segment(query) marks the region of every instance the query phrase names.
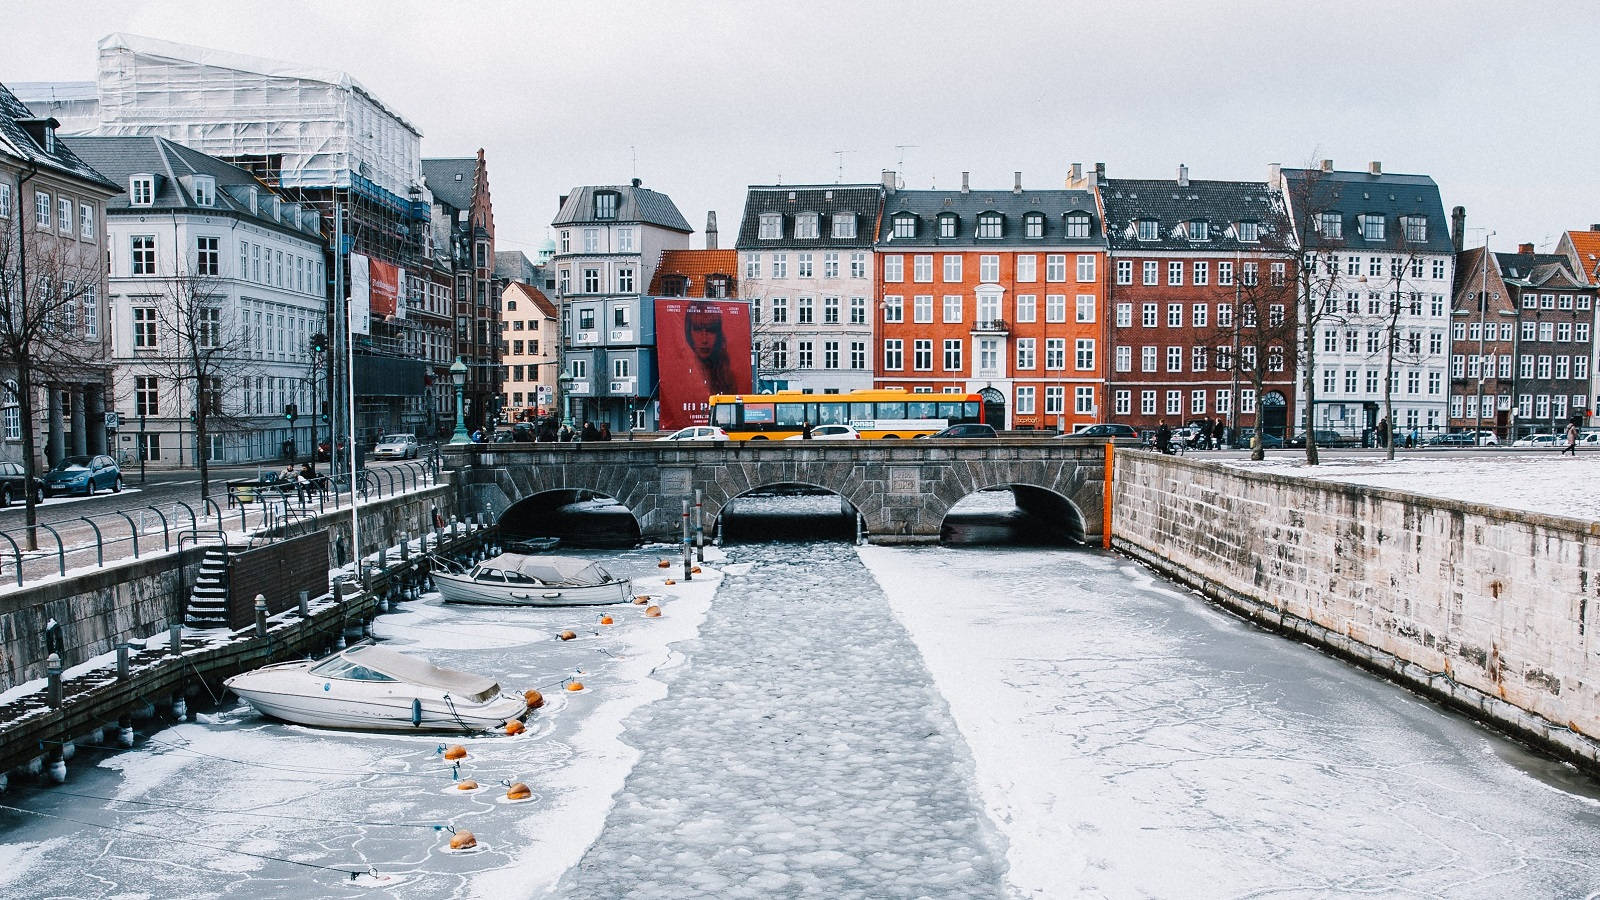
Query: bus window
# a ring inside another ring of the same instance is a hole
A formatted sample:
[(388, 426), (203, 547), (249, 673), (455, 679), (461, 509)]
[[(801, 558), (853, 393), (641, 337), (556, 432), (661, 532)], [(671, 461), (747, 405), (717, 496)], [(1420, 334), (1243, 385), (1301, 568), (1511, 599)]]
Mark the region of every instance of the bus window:
[(901, 420), (906, 418), (906, 404), (902, 402), (878, 402), (876, 406), (876, 418), (883, 419)]
[(850, 420), (871, 420), (875, 418), (874, 408), (874, 404), (869, 402), (852, 402), (849, 404), (850, 410)]
[(776, 422), (781, 425), (799, 425), (805, 420), (806, 410), (806, 404), (798, 403), (779, 403), (776, 407)]
[(743, 407), (743, 423), (748, 424), (769, 424), (774, 422), (774, 405), (770, 403), (745, 403)]
[(964, 410), (964, 420), (970, 422), (977, 422), (981, 421), (980, 414), (980, 404), (975, 401), (968, 401), (963, 404)]
[(822, 402), (817, 405), (817, 415), (816, 424), (846, 424), (848, 420), (847, 415), (847, 404), (842, 402)]
[(736, 404), (715, 404), (712, 410), (712, 424), (725, 428), (733, 426), (736, 420)]
[(938, 403), (934, 401), (909, 401), (907, 405), (908, 418), (915, 419), (933, 419), (936, 415)]
[(956, 423), (961, 419), (962, 413), (962, 404), (959, 402), (939, 402), (938, 417), (952, 423)]

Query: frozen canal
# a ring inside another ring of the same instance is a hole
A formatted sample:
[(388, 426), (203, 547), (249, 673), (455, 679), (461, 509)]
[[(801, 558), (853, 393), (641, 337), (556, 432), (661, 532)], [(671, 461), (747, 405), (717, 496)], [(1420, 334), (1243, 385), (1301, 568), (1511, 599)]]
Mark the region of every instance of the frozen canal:
[[(270, 723), (231, 702), (184, 725), (140, 723), (148, 738), (135, 752), (76, 757), (61, 788), (13, 787), (0, 801), (44, 816), (0, 809), (0, 896), (45, 898), (294, 897), (1151, 897), (1331, 896), (1582, 897), (1600, 892), (1600, 785), (1380, 680), (1226, 615), (1122, 559), (1095, 551), (852, 547), (842, 544), (736, 546), (691, 584), (663, 585), (662, 552), (594, 553), (663, 601), (664, 617), (647, 620), (637, 606), (614, 607), (615, 625), (600, 626), (596, 610), (491, 610), (412, 603), (378, 621), (378, 635), (448, 666), (494, 674), (509, 688), (542, 687), (553, 700), (524, 735), (475, 737), (459, 774), (439, 758), (440, 738), (344, 734)], [(439, 824), (474, 830), (483, 848), (466, 854), (447, 852)], [(504, 780), (529, 782), (535, 798), (519, 805), (502, 800)], [(476, 778), (484, 790), (460, 792), (455, 776)], [(349, 877), (372, 868), (388, 881)]]

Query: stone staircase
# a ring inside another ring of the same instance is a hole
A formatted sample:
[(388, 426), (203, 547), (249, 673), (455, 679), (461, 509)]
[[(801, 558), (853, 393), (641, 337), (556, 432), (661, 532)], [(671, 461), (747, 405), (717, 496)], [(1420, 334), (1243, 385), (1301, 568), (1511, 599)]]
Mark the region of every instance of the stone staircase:
[(186, 609), (185, 625), (192, 628), (224, 628), (228, 626), (227, 617), (228, 594), (227, 587), (227, 566), (229, 558), (239, 551), (223, 547), (210, 547), (206, 551), (199, 568)]

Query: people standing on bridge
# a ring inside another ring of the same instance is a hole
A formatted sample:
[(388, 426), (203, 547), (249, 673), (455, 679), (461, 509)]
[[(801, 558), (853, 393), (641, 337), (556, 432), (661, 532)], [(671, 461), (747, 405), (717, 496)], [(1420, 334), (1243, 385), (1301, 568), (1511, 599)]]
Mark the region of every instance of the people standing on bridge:
[(813, 438), (813, 427), (809, 421), (810, 420), (803, 420), (801, 432), (802, 438), (808, 440)]
[(602, 423), (599, 429), (599, 433), (598, 440), (603, 441), (609, 441), (612, 439), (612, 435), (609, 423)]
[(570, 423), (563, 422), (557, 434), (557, 440), (560, 442), (571, 442), (574, 438), (575, 433)]
[(601, 440), (599, 431), (591, 421), (586, 420), (582, 426), (581, 440), (586, 441), (597, 441)]
[(1566, 445), (1561, 452), (1561, 454), (1571, 453), (1575, 458), (1578, 435), (1578, 429), (1576, 423), (1569, 421), (1566, 430)]
[(1159, 423), (1156, 433), (1156, 446), (1159, 453), (1166, 454), (1172, 454), (1172, 449), (1171, 444), (1172, 432), (1168, 425), (1163, 421)]
[(1377, 427), (1377, 432), (1378, 446), (1388, 448), (1390, 437), (1390, 426), (1387, 417), (1384, 417), (1379, 420)]

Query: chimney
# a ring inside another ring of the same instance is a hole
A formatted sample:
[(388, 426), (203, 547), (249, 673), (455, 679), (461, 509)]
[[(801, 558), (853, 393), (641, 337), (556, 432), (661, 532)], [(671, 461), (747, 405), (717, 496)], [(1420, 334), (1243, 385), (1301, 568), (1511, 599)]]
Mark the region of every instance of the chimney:
[(1454, 250), (1459, 254), (1464, 248), (1464, 236), (1466, 213), (1464, 206), (1457, 206), (1452, 209), (1451, 218), (1452, 240)]
[(970, 192), (969, 181), (969, 172), (963, 170), (961, 180), (961, 193), (965, 194)]
[(1518, 253), (1522, 255), (1532, 255), (1534, 252), (1534, 243), (1520, 243), (1518, 246)]
[(1281, 163), (1270, 163), (1267, 182), (1269, 189), (1274, 190), (1279, 189), (1281, 180)]
[(1073, 162), (1070, 168), (1070, 184), (1076, 186), (1082, 179), (1082, 163)]
[(1014, 184), (1012, 192), (1019, 195), (1023, 192), (1021, 176), (1022, 174), (1019, 170), (1014, 173)]
[(631, 178), (631, 183), (634, 188), (639, 188), (642, 183), (641, 179), (637, 177)]
[(715, 211), (708, 211), (705, 230), (706, 240), (706, 249), (711, 250), (718, 249), (718, 237), (717, 220)]
[(1371, 161), (1369, 164), (1369, 174), (1375, 176), (1382, 176), (1382, 167), (1380, 161)]
[(1320, 168), (1323, 173), (1331, 173), (1333, 170), (1333, 159), (1322, 159)]
[(1590, 224), (1590, 231), (1596, 232), (1600, 232), (1600, 224)]
[(1104, 182), (1105, 175), (1105, 162), (1097, 162), (1095, 165), (1095, 177), (1097, 185)]
[(1177, 186), (1182, 187), (1189, 187), (1188, 167), (1184, 164), (1180, 164), (1177, 173)]
[(559, 195), (558, 202), (558, 210), (564, 207), (568, 199), (569, 195)]
[(882, 182), (884, 190), (889, 193), (895, 192), (897, 188), (897, 176), (895, 170), (890, 170), (886, 169), (882, 171)]

